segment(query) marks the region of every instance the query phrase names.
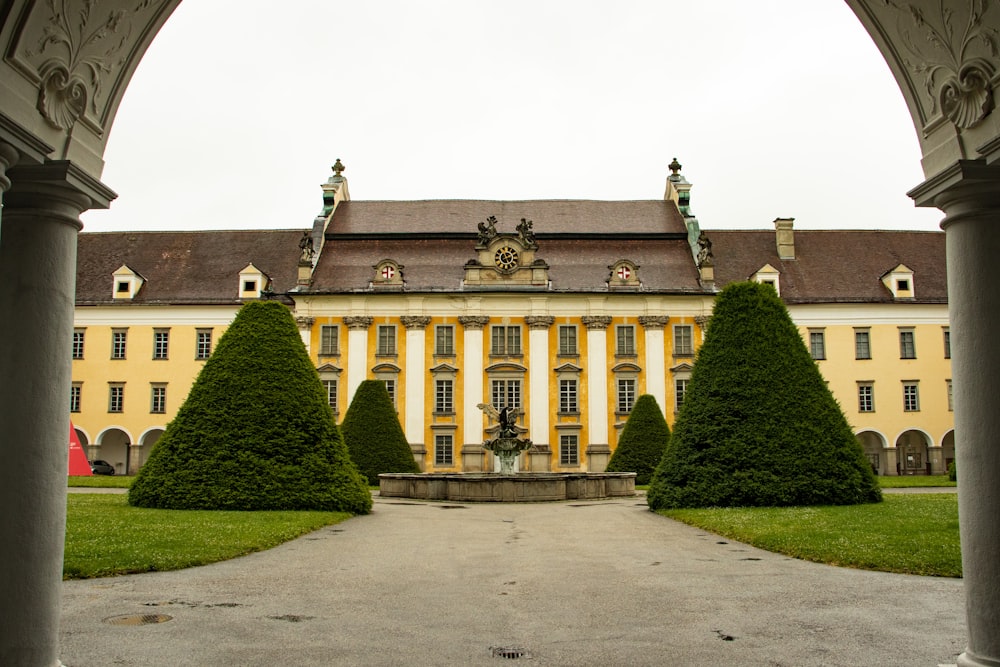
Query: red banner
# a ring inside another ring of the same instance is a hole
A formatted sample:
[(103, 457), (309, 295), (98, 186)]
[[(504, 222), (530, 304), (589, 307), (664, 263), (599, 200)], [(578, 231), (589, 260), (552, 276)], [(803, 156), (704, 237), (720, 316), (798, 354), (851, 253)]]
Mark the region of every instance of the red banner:
[(71, 422), (70, 424), (69, 445), (69, 476), (91, 476), (92, 472), (88, 461), (78, 436)]

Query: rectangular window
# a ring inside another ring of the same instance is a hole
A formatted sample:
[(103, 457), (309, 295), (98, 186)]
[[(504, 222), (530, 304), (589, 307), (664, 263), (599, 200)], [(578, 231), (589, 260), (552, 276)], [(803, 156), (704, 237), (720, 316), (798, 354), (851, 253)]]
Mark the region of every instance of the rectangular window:
[(617, 381), (617, 412), (624, 414), (630, 413), (634, 405), (636, 392), (636, 380), (631, 378), (619, 378)]
[(72, 340), (72, 359), (77, 360), (82, 360), (84, 357), (85, 330), (81, 328), (77, 329), (74, 329)]
[(209, 358), (212, 352), (212, 329), (199, 329), (196, 333), (196, 360), (204, 360)]
[(950, 332), (950, 328), (946, 327), (943, 330), (944, 356), (945, 359), (951, 359), (951, 349)]
[(330, 356), (339, 354), (339, 327), (336, 325), (322, 325), (320, 328), (320, 355)]
[(855, 345), (856, 359), (862, 360), (867, 359), (871, 359), (870, 331), (866, 329), (855, 329)]
[(338, 412), (338, 381), (335, 379), (323, 379), (322, 383), (324, 390), (327, 403), (336, 415)]
[(911, 382), (903, 384), (903, 390), (904, 412), (912, 412), (919, 411), (919, 403), (918, 384), (916, 383)]
[(577, 327), (573, 325), (560, 325), (558, 330), (559, 334), (559, 355), (566, 356), (573, 356), (578, 355), (577, 334)]
[(109, 402), (108, 413), (119, 413), (123, 412), (124, 392), (124, 386), (119, 384), (114, 384), (109, 386)]
[(113, 330), (112, 335), (112, 344), (111, 359), (126, 359), (127, 330)]
[(953, 389), (952, 380), (948, 379), (946, 382), (947, 402), (948, 406), (948, 411), (954, 411), (953, 393)]
[(915, 339), (913, 330), (900, 330), (899, 334), (900, 342), (900, 359), (916, 359), (915, 346)]
[(577, 392), (577, 380), (573, 379), (561, 379), (559, 382), (559, 413), (578, 413)]
[(396, 404), (396, 379), (385, 379), (384, 382), (392, 404), (395, 408)]
[(825, 353), (825, 332), (821, 330), (810, 330), (809, 334), (810, 354), (814, 360), (822, 360), (826, 358)]
[(77, 413), (81, 412), (81, 407), (82, 387), (81, 383), (72, 383), (71, 389), (70, 412)]
[(396, 327), (393, 325), (379, 325), (377, 331), (377, 355), (386, 356), (391, 356), (396, 355)]
[(168, 358), (169, 332), (168, 330), (154, 330), (153, 349), (153, 359), (160, 360), (164, 360)]
[(521, 343), (520, 326), (493, 326), (491, 331), (492, 337), (491, 354), (495, 356), (517, 356), (521, 355)]
[(858, 411), (861, 413), (869, 413), (874, 412), (874, 388), (872, 383), (858, 383)]
[(616, 354), (620, 356), (635, 356), (636, 352), (635, 347), (635, 342), (634, 327), (630, 325), (621, 325), (616, 327)]
[(515, 410), (519, 410), (521, 406), (521, 380), (491, 380), (491, 401), (493, 406), (498, 410), (504, 407), (508, 407)]
[(693, 348), (692, 327), (689, 325), (676, 325), (674, 328), (674, 356), (693, 356)]
[(454, 341), (454, 327), (450, 325), (440, 325), (435, 328), (435, 354), (443, 356), (452, 356), (455, 354)]
[(453, 395), (453, 381), (449, 379), (435, 380), (435, 412), (450, 414), (454, 412)]
[(151, 385), (151, 407), (150, 412), (156, 414), (162, 414), (166, 412), (166, 395), (167, 389), (166, 385)]
[(446, 466), (453, 465), (454, 459), (453, 453), (454, 449), (453, 444), (453, 437), (450, 435), (435, 435), (435, 465), (442, 466)]
[(675, 412), (680, 410), (680, 409), (683, 404), (689, 380), (685, 378), (680, 378), (675, 380)]
[(579, 465), (579, 448), (577, 435), (560, 435), (560, 464), (564, 466)]

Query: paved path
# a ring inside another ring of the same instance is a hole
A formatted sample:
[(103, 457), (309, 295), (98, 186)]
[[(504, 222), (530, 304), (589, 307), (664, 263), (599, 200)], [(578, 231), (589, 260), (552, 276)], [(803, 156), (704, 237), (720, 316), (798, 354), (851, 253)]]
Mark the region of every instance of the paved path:
[[(66, 667), (140, 666), (487, 665), (505, 664), (595, 666), (635, 665), (828, 667), (869, 665), (906, 667), (954, 662), (966, 643), (961, 581), (858, 571), (808, 563), (765, 552), (657, 516), (640, 499), (540, 504), (451, 504), (377, 498), (373, 514), (318, 531), (264, 553), (183, 571), (64, 583), (61, 658)], [(103, 622), (108, 616), (156, 614), (173, 617), (164, 623), (124, 626)], [(524, 650), (524, 656), (513, 660), (492, 656), (492, 648)]]

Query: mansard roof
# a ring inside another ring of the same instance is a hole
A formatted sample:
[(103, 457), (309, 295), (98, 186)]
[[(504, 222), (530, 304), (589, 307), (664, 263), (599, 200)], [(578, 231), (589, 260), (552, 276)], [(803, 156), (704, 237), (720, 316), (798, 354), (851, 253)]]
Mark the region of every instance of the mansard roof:
[(498, 219), (498, 232), (513, 232), (521, 217), (533, 221), (535, 233), (540, 237), (550, 234), (595, 234), (611, 232), (637, 234), (686, 233), (684, 220), (675, 203), (667, 200), (614, 201), (578, 200), (534, 200), (510, 201), (476, 200), (372, 201), (351, 200), (340, 203), (327, 230), (328, 234), (360, 235), (398, 233), (421, 235), (467, 233), (475, 235), (477, 223), (492, 215)]
[(325, 244), (313, 275), (310, 291), (328, 294), (369, 290), (375, 264), (388, 257), (402, 266), (405, 291), (462, 291), (465, 264), (476, 258), (477, 224), (495, 215), (497, 232), (512, 235), (522, 217), (532, 221), (538, 248), (535, 257), (548, 265), (549, 291), (605, 292), (612, 264), (624, 258), (638, 265), (639, 290), (676, 293), (703, 293), (691, 253), (684, 220), (673, 201), (600, 201), (556, 200), (506, 201), (462, 200), (402, 201), (342, 201), (327, 227)]
[(882, 282), (882, 277), (901, 263), (912, 269), (915, 289), (914, 303), (947, 303), (945, 236), (943, 232), (915, 231), (841, 230), (809, 230), (795, 229), (794, 234), (795, 259), (782, 259), (778, 255), (774, 231), (748, 230), (705, 231), (712, 244), (716, 284), (720, 288), (732, 282), (747, 280), (768, 263), (779, 271), (780, 298), (788, 304), (842, 302), (847, 303), (894, 302), (892, 294)]
[(146, 281), (129, 304), (239, 304), (238, 292), (240, 272), (251, 263), (272, 280), (271, 290), (281, 295), (296, 285), (298, 259), (301, 254), (299, 244), (305, 229), (279, 230), (156, 232), (115, 232), (83, 233), (79, 235), (77, 272), (76, 301), (79, 306), (112, 304), (112, 273), (124, 264), (143, 276)]

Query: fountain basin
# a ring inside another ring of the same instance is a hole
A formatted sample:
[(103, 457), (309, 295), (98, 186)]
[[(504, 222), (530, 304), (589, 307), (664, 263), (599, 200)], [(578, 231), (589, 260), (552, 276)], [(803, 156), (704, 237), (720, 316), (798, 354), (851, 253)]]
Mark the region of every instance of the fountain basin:
[(384, 473), (379, 475), (381, 497), (389, 497), (470, 502), (538, 502), (635, 496), (635, 473), (591, 473), (587, 472), (543, 473), (524, 472), (512, 474), (488, 473)]

